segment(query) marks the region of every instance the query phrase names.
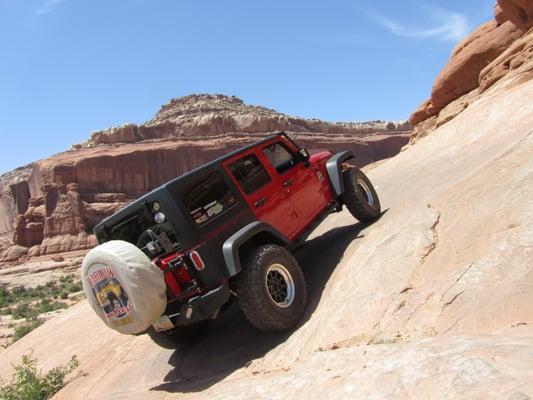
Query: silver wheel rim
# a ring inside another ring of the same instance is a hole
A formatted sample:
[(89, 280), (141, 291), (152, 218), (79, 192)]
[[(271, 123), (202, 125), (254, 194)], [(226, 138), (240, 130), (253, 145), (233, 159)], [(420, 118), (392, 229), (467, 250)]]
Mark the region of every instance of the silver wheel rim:
[(364, 195), (366, 199), (368, 204), (372, 206), (374, 203), (374, 198), (372, 192), (366, 183), (366, 182), (361, 179), (357, 179), (357, 185), (360, 189), (360, 190)]
[(293, 280), (288, 270), (283, 265), (276, 263), (268, 267), (265, 276), (265, 284), (266, 290), (271, 301), (278, 306), (282, 308), (289, 307), (293, 302), (295, 294), (295, 288)]

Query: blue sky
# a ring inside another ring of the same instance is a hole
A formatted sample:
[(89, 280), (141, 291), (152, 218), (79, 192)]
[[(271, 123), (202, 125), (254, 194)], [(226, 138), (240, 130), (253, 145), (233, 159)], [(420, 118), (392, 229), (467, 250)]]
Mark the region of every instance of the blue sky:
[(288, 114), (334, 121), (358, 121), (380, 119), (405, 119), (429, 94), (434, 78), (445, 63), (455, 43), (476, 26), (492, 17), (493, 0), (390, 1), (238, 0), (215, 1), (145, 0), (0, 0), (0, 173), (63, 150), (88, 138), (89, 132), (128, 122), (140, 123), (151, 118), (160, 106), (172, 98), (194, 93), (221, 93), (238, 96), (248, 103), (266, 106)]

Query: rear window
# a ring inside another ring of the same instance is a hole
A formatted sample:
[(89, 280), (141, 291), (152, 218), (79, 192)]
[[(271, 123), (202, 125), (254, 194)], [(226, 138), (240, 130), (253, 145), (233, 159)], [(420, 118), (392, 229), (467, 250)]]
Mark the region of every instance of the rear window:
[(199, 225), (206, 223), (232, 206), (236, 203), (236, 199), (233, 193), (218, 171), (214, 171), (198, 179), (193, 181), (179, 189), (180, 196), (194, 221)]
[(232, 163), (229, 167), (231, 173), (235, 177), (246, 194), (251, 194), (263, 186), (270, 182), (270, 177), (260, 162), (254, 154), (250, 154)]

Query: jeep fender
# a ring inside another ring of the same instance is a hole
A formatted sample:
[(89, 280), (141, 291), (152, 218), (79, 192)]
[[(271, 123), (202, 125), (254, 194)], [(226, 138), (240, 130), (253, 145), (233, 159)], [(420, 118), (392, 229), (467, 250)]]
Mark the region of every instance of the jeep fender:
[(347, 160), (355, 158), (352, 152), (348, 150), (334, 154), (326, 163), (326, 168), (333, 191), (334, 197), (339, 197), (344, 191), (344, 183), (342, 177), (342, 171), (341, 164)]
[(225, 241), (222, 247), (223, 255), (225, 262), (226, 270), (228, 277), (232, 277), (241, 272), (240, 247), (249, 241), (257, 241), (261, 244), (273, 243), (275, 244), (286, 245), (290, 242), (285, 236), (270, 225), (264, 222), (259, 221), (255, 221), (243, 227)]

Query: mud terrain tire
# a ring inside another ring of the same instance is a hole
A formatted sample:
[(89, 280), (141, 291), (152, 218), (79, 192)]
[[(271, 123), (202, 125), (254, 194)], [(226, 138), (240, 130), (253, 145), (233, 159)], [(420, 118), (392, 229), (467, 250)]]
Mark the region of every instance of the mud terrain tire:
[(381, 214), (381, 208), (378, 196), (372, 184), (366, 175), (358, 169), (354, 168), (350, 168), (343, 172), (345, 190), (342, 196), (342, 200), (351, 214), (358, 220), (365, 223), (377, 220)]
[(236, 281), (236, 291), (239, 304), (247, 319), (258, 329), (266, 331), (277, 331), (284, 330), (294, 327), (298, 322), (304, 310), (307, 300), (307, 292), (305, 280), (301, 270), (297, 262), (289, 251), (279, 245), (264, 245), (255, 248), (247, 254), (242, 270)]

